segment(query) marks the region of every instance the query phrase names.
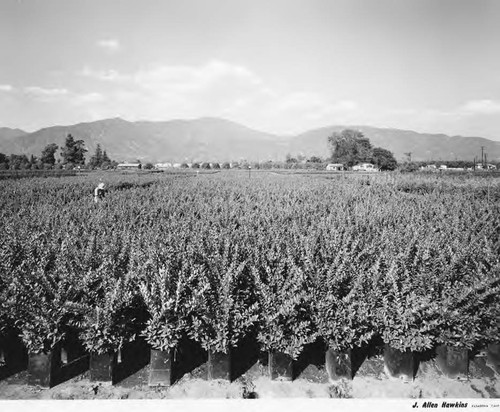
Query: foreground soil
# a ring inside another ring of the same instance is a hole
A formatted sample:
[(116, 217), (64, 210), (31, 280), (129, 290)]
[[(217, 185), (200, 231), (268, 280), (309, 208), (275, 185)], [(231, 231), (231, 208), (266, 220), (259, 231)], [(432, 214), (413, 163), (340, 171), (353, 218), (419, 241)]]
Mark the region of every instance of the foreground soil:
[(114, 385), (90, 382), (88, 372), (49, 389), (27, 385), (27, 371), (21, 372), (5, 380), (0, 382), (0, 399), (22, 400), (29, 399), (200, 399), (208, 398), (229, 399), (256, 398), (416, 398), (449, 398), (456, 399), (479, 398), (500, 398), (500, 374), (483, 359), (477, 359), (469, 365), (469, 374), (467, 379), (451, 379), (443, 376), (432, 360), (421, 365), (413, 382), (390, 378), (384, 371), (382, 358), (375, 358), (366, 361), (357, 372), (353, 380), (344, 380), (320, 383), (301, 377), (291, 381), (274, 381), (265, 376), (249, 372), (232, 382), (217, 380), (210, 381), (200, 378), (201, 372), (188, 374), (170, 387), (148, 387), (147, 382), (148, 367), (144, 368), (132, 376)]

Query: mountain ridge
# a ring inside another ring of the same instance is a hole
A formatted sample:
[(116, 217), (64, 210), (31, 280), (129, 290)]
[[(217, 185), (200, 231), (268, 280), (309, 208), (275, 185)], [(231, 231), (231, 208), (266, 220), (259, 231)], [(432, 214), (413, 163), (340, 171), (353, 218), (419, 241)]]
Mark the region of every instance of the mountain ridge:
[(287, 154), (327, 158), (329, 154), (327, 139), (331, 134), (347, 128), (359, 130), (370, 140), (373, 146), (387, 148), (400, 160), (406, 157), (406, 153), (412, 152), (412, 160), (470, 160), (481, 155), (481, 145), (491, 161), (500, 160), (500, 143), (481, 137), (450, 136), (442, 133), (421, 133), (410, 130), (357, 125), (334, 125), (311, 129), (299, 134), (286, 136), (260, 131), (230, 120), (214, 117), (204, 117), (192, 119), (174, 119), (162, 121), (139, 120), (132, 122), (118, 117), (88, 122), (83, 122), (72, 125), (61, 125), (46, 127), (30, 133), (18, 129), (0, 128), (0, 152), (6, 154), (14, 153), (39, 156), (44, 147), (51, 142), (63, 146), (67, 134), (71, 133), (75, 139), (84, 140), (89, 156), (93, 154), (98, 143), (105, 150), (111, 158), (121, 161), (139, 160), (156, 162), (163, 161), (177, 162), (247, 160), (251, 161), (284, 160)]

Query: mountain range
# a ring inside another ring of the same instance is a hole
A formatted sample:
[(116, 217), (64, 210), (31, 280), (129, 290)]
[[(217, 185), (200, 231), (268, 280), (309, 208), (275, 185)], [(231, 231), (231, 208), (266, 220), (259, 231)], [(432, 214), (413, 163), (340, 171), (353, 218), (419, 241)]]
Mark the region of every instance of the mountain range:
[(482, 146), (489, 161), (500, 161), (500, 142), (478, 137), (468, 137), (421, 133), (405, 130), (364, 126), (332, 126), (315, 129), (293, 136), (280, 136), (255, 130), (234, 122), (218, 118), (201, 118), (192, 120), (146, 121), (129, 122), (120, 118), (114, 118), (66, 126), (55, 126), (41, 129), (30, 134), (19, 129), (0, 128), (0, 153), (9, 154), (13, 153), (39, 156), (46, 145), (53, 143), (63, 146), (66, 137), (69, 133), (76, 139), (84, 140), (89, 155), (93, 154), (98, 143), (106, 150), (109, 157), (118, 161), (130, 161), (139, 160), (143, 162), (229, 161), (245, 159), (251, 161), (284, 160), (287, 154), (294, 156), (300, 155), (326, 158), (330, 155), (326, 138), (333, 133), (348, 128), (359, 130), (371, 141), (372, 145), (390, 150), (398, 160), (405, 159), (410, 151), (412, 160), (472, 160), (476, 157), (480, 159)]

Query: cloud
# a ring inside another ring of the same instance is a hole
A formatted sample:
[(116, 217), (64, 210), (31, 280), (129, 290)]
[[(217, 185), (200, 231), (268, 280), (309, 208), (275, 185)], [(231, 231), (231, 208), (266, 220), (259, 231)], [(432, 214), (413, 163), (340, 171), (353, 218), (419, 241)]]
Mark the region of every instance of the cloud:
[(175, 66), (160, 66), (140, 71), (131, 76), (129, 76), (135, 84), (145, 89), (153, 90), (159, 93), (165, 93), (178, 92), (185, 93), (198, 92), (210, 89), (220, 86), (227, 88), (233, 86), (248, 88), (258, 86), (262, 83), (261, 79), (249, 70), (241, 66), (231, 64), (219, 61), (213, 61), (198, 67), (177, 65)]
[(71, 98), (71, 103), (75, 104), (76, 105), (82, 105), (102, 102), (106, 100), (105, 96), (103, 94), (96, 92), (89, 92), (91, 93), (74, 94)]
[(97, 70), (93, 69), (86, 65), (81, 71), (77, 72), (78, 75), (98, 80), (102, 81), (113, 82), (132, 80), (130, 76), (124, 75), (119, 73), (115, 70), (111, 69), (105, 70)]
[(115, 52), (121, 49), (121, 45), (117, 39), (102, 39), (97, 42), (97, 45), (102, 48), (111, 52)]
[(322, 122), (346, 122), (351, 120), (357, 115), (358, 109), (358, 104), (350, 100), (340, 100), (328, 99), (317, 93), (301, 92), (284, 95), (276, 99), (276, 109), (286, 115), (293, 115), (303, 118), (305, 122), (310, 122), (314, 124), (319, 124)]
[(47, 88), (36, 86), (31, 86), (29, 87), (25, 87), (24, 90), (25, 93), (33, 97), (43, 100), (49, 100), (56, 99), (69, 94), (68, 90), (64, 88)]
[(29, 97), (37, 101), (44, 103), (63, 103), (67, 105), (83, 106), (102, 102), (106, 100), (106, 97), (102, 94), (98, 92), (77, 92), (71, 91), (65, 88), (46, 88), (38, 86), (24, 87), (24, 93)]
[(500, 101), (495, 101), (487, 99), (481, 100), (473, 100), (468, 102), (462, 106), (462, 110), (466, 113), (471, 114), (491, 114), (500, 113)]
[(5, 84), (0, 84), (0, 91), (3, 92), (9, 92), (14, 90), (14, 89), (11, 85)]
[[(122, 116), (131, 120), (140, 119), (163, 120), (167, 118), (191, 118), (205, 116), (221, 116), (256, 127), (279, 133), (301, 131), (309, 127), (321, 126), (325, 123), (348, 122), (359, 113), (358, 103), (349, 100), (327, 98), (318, 93), (306, 91), (278, 92), (253, 71), (240, 65), (218, 60), (212, 60), (200, 65), (157, 65), (143, 68), (134, 72), (120, 72), (114, 69), (97, 69), (86, 65), (78, 74), (96, 82), (95, 86), (105, 95), (106, 104), (102, 105), (103, 117), (107, 116), (110, 109), (118, 110)], [(94, 112), (98, 109), (95, 105), (91, 108)]]

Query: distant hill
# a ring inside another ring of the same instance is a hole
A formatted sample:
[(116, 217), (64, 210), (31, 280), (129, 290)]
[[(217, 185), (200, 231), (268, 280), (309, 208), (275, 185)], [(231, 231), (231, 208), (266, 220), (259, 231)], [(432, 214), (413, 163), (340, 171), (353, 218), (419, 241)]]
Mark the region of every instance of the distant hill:
[(74, 138), (84, 140), (89, 153), (93, 154), (98, 142), (110, 157), (119, 161), (130, 161), (138, 159), (142, 161), (217, 161), (247, 159), (252, 160), (282, 159), (286, 154), (287, 139), (270, 134), (256, 131), (230, 121), (214, 118), (204, 118), (192, 120), (176, 120), (161, 122), (144, 121), (130, 122), (118, 118), (66, 126), (55, 126), (17, 137), (14, 141), (0, 138), (0, 152), (9, 153), (40, 154), (44, 147), (52, 142), (62, 146), (68, 134), (72, 134)]
[(361, 130), (374, 146), (383, 147), (393, 152), (398, 160), (405, 158), (405, 153), (412, 152), (412, 160), (454, 160), (455, 158), (471, 160), (476, 156), (480, 157), (482, 145), (490, 161), (500, 161), (500, 143), (479, 137), (448, 136), (441, 134), (427, 134), (404, 130), (379, 128), (364, 126), (332, 126), (311, 130), (296, 136), (285, 137), (254, 130), (242, 125), (219, 118), (203, 118), (191, 120), (174, 120), (161, 122), (145, 121), (131, 122), (118, 118), (73, 125), (48, 127), (29, 134), (18, 129), (0, 128), (0, 152), (6, 154), (16, 153), (39, 156), (46, 145), (52, 142), (62, 146), (69, 132), (76, 138), (84, 140), (90, 155), (94, 153), (97, 143), (101, 144), (111, 158), (120, 161), (129, 161), (136, 160), (158, 162), (208, 161), (253, 160), (284, 160), (287, 154), (295, 155), (302, 154), (308, 157), (315, 155), (325, 158), (329, 156), (327, 138), (335, 131), (351, 128)]
[(6, 127), (0, 127), (0, 143), (6, 140), (7, 140), (25, 135), (28, 133), (20, 129), (14, 129)]

